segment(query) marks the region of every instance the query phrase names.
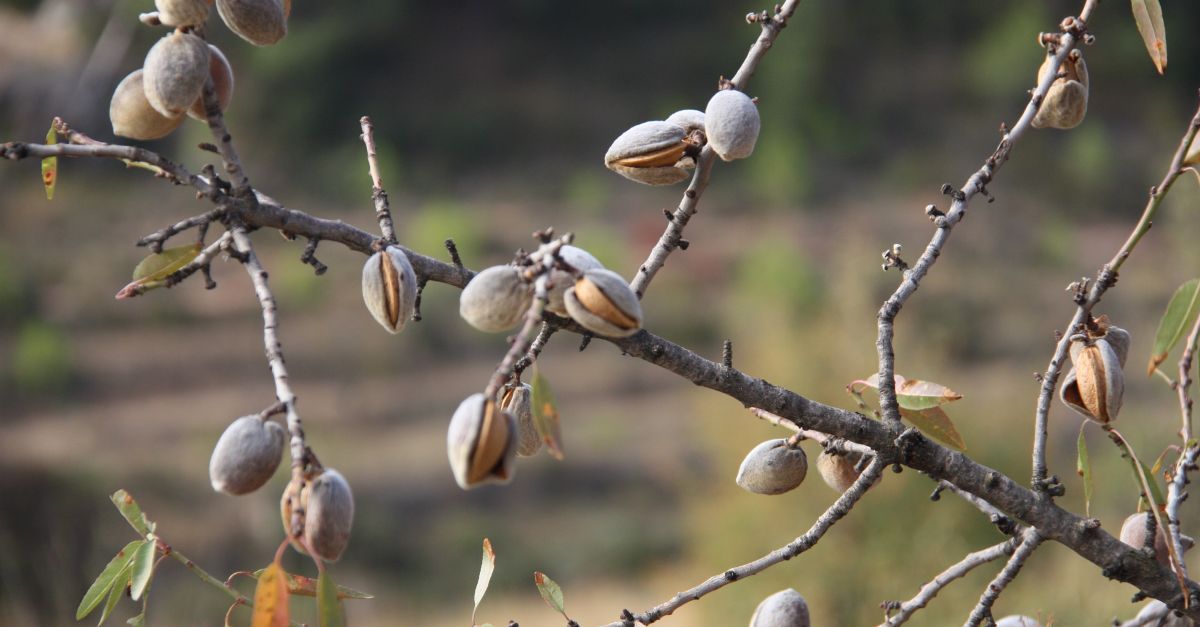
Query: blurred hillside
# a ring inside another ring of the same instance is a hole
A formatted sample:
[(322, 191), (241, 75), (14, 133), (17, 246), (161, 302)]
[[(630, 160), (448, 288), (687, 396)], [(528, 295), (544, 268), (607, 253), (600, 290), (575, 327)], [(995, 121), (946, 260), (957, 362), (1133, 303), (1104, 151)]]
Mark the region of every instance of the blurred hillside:
[[(321, 278), (295, 260), (303, 248), (262, 232), (256, 236), (280, 303), (282, 339), (309, 436), (324, 462), (344, 472), (355, 490), (358, 512), (351, 547), (335, 569), (339, 582), (377, 594), (377, 600), (348, 604), (354, 625), (466, 625), (482, 536), (490, 536), (500, 561), (480, 622), (558, 625), (528, 581), (535, 568), (564, 584), (568, 612), (584, 625), (612, 621), (623, 607), (638, 610), (798, 536), (836, 496), (814, 476), (794, 492), (774, 499), (747, 494), (733, 484), (737, 463), (755, 443), (781, 434), (738, 406), (597, 342), (579, 354), (575, 337), (556, 337), (543, 358), (564, 415), (567, 460), (523, 459), (513, 485), (462, 492), (454, 484), (442, 451), (446, 424), (458, 400), (479, 389), (505, 349), (504, 337), (478, 334), (457, 318), (457, 291), (433, 284), (425, 294), (422, 321), (395, 338), (377, 329), (360, 304), (360, 256), (327, 244), (317, 254), (331, 269)], [(720, 76), (733, 74), (758, 30), (741, 17), (762, 5), (724, 2), (444, 3), (367, 0), (349, 5), (297, 0), (286, 40), (272, 48), (251, 48), (211, 18), (209, 37), (228, 54), (239, 79), (228, 121), (253, 182), (291, 207), (374, 228), (358, 118), (373, 116), (387, 185), (403, 243), (437, 257), (452, 236), (472, 268), (504, 262), (546, 224), (570, 232), (610, 268), (630, 276), (662, 231), (662, 209), (675, 206), (681, 190), (639, 187), (604, 170), (600, 158), (613, 138), (632, 124), (705, 103)], [(231, 419), (269, 405), (274, 393), (262, 361), (259, 307), (238, 264), (216, 263), (213, 292), (194, 281), (129, 302), (111, 299), (145, 251), (131, 245), (138, 237), (208, 207), (189, 192), (110, 162), (62, 161), (56, 199), (46, 202), (33, 161), (0, 166), (0, 586), (0, 625), (69, 624), (86, 584), (131, 536), (105, 496), (120, 487), (133, 492), (170, 542), (217, 574), (262, 566), (281, 537), (276, 507), (284, 473), (255, 495), (233, 498), (212, 493), (204, 470), (213, 442)], [(976, 169), (1023, 106), (1043, 52), (1032, 41), (1079, 5), (1066, 1), (850, 3), (806, 0), (748, 88), (760, 101), (764, 132), (752, 159), (718, 166), (687, 237), (693, 245), (673, 256), (646, 300), (647, 328), (714, 358), (732, 338), (737, 367), (827, 403), (853, 407), (844, 385), (875, 370), (874, 313), (898, 278), (879, 271), (879, 252), (898, 241), (915, 257), (932, 230), (921, 209)], [(1097, 43), (1085, 51), (1092, 82), (1088, 118), (1073, 132), (1031, 132), (990, 187), (995, 203), (977, 202), (896, 326), (900, 373), (947, 384), (966, 397), (950, 409), (976, 460), (1025, 477), (1039, 371), (1072, 311), (1065, 284), (1094, 272), (1124, 240), (1194, 108), (1200, 79), (1199, 4), (1165, 2), (1170, 58), (1167, 77), (1156, 76), (1123, 2), (1107, 2), (1092, 21)], [(929, 479), (907, 471), (886, 480), (810, 553), (680, 610), (669, 625), (740, 626), (765, 594), (792, 586), (809, 598), (817, 625), (876, 624), (881, 600), (905, 598), (961, 554), (1001, 540), (983, 517), (953, 498), (929, 502)], [(160, 34), (135, 22), (150, 1), (24, 0), (0, 4), (0, 140), (40, 140), (54, 114), (97, 139), (113, 140), (105, 113), (112, 88)], [(1186, 178), (1100, 308), (1134, 335), (1122, 429), (1146, 459), (1156, 458), (1178, 425), (1174, 397), (1160, 381), (1139, 376), (1160, 312), (1176, 285), (1200, 273), (1200, 189)], [(1132, 615), (1131, 587), (1111, 582), (1059, 546), (1038, 551), (996, 610), (1056, 617), (1055, 625), (1090, 625)], [(216, 624), (226, 599), (166, 563), (149, 605), (151, 624)], [(1099, 484), (1093, 514), (1114, 530), (1136, 502), (1132, 482), (1113, 446), (1089, 433)], [(1052, 411), (1052, 469), (1068, 486), (1064, 506), (1083, 509), (1073, 453), (1080, 420), (1056, 403)], [(996, 569), (985, 568), (945, 590), (912, 625), (957, 624)], [(198, 171), (212, 156), (194, 148), (208, 130), (190, 121), (169, 139), (147, 145)], [(1187, 503), (1185, 532), (1200, 533), (1195, 502)]]

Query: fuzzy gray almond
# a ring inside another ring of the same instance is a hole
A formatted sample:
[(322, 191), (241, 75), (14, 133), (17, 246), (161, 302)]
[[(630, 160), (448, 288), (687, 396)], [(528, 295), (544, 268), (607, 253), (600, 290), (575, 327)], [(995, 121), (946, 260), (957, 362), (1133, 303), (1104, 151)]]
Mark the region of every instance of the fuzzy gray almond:
[(517, 326), (532, 303), (533, 294), (531, 285), (522, 280), (519, 270), (511, 265), (489, 267), (475, 275), (460, 294), (460, 316), (472, 326), (484, 332), (499, 332), (509, 330)]
[[(234, 77), (232, 69), (225, 55), (215, 46), (209, 43), (210, 59), (209, 75), (213, 82), (218, 102), (218, 107), (221, 112), (226, 111), (231, 101), (234, 85)], [(202, 122), (208, 120), (204, 104), (203, 94), (189, 109), (187, 115)]]
[(148, 103), (162, 115), (172, 118), (181, 117), (201, 95), (206, 81), (209, 77), (210, 55), (208, 45), (196, 35), (176, 31), (159, 40), (148, 52), (144, 64), (143, 86)]
[(414, 313), (416, 297), (418, 287), (414, 271), (405, 253), (399, 247), (389, 246), (385, 250), (372, 254), (365, 263), (362, 276), (362, 290), (364, 302), (368, 310), (377, 322), (392, 334), (399, 333)]
[(790, 588), (773, 594), (764, 599), (757, 607), (749, 623), (749, 627), (810, 627), (810, 616), (807, 604), (803, 597), (795, 590)]
[(650, 185), (668, 185), (684, 181), (689, 175), (688, 169), (694, 168), (694, 159), (685, 155), (687, 131), (676, 124), (660, 121), (642, 122), (622, 133), (612, 144), (605, 155), (605, 166), (631, 180)]
[(864, 456), (857, 452), (848, 452), (842, 455), (836, 455), (823, 451), (817, 459), (817, 470), (826, 484), (838, 493), (842, 493), (849, 489), (862, 473), (858, 467)]
[(727, 161), (749, 157), (753, 152), (760, 130), (760, 119), (757, 106), (745, 93), (732, 89), (717, 91), (710, 100), (705, 111), (705, 128), (708, 144), (722, 160)]
[(542, 439), (536, 429), (532, 412), (532, 387), (528, 384), (523, 383), (505, 391), (500, 406), (502, 410), (512, 415), (516, 420), (518, 435), (517, 455), (524, 457), (533, 456), (540, 450), (543, 444)]
[(143, 85), (144, 70), (138, 69), (127, 76), (118, 84), (110, 102), (110, 119), (114, 134), (123, 137), (139, 140), (149, 140), (161, 138), (169, 134), (181, 125), (185, 119), (181, 116), (172, 118), (163, 115), (151, 106), (146, 97)]
[(588, 270), (564, 296), (564, 301), (570, 317), (590, 331), (599, 335), (610, 337), (628, 337), (640, 330), (643, 315), (640, 303), (636, 295), (620, 275), (607, 269)]
[(175, 27), (196, 26), (205, 23), (209, 14), (209, 4), (204, 0), (154, 0), (157, 9), (160, 22), (165, 25)]
[(1010, 615), (1002, 618), (996, 621), (996, 627), (1041, 627), (1040, 623), (1036, 620), (1027, 616), (1019, 615)]
[(261, 46), (272, 45), (287, 35), (287, 19), (284, 6), (279, 0), (215, 0), (219, 15), (229, 29), (243, 39), (254, 45)]
[(272, 477), (279, 465), (287, 438), (285, 430), (278, 423), (267, 421), (256, 415), (239, 417), (223, 432), (214, 448), (209, 464), (210, 478), (214, 490), (234, 495), (246, 494), (258, 489)]
[(742, 488), (753, 493), (767, 495), (775, 495), (787, 492), (799, 486), (805, 478), (808, 466), (806, 456), (802, 448), (789, 446), (786, 439), (773, 439), (761, 443), (752, 449), (742, 462), (737, 473), (736, 482)]
[[(565, 293), (574, 283), (574, 279), (571, 274), (562, 270), (556, 269), (551, 272), (550, 279), (552, 286), (548, 291), (548, 298), (546, 309), (558, 315), (565, 317), (570, 316), (565, 307), (564, 298)], [(559, 251), (559, 257), (567, 264), (581, 272), (604, 268), (603, 264), (584, 249), (570, 245), (563, 245)]]
[(309, 492), (305, 503), (306, 509), (304, 535), (306, 541), (318, 557), (328, 562), (334, 562), (339, 559), (349, 542), (354, 514), (354, 501), (350, 487), (344, 477), (337, 470), (327, 469), (308, 486)]
[(704, 112), (693, 109), (684, 109), (676, 112), (670, 115), (665, 121), (679, 126), (689, 133), (695, 130), (699, 130), (703, 131), (705, 126), (705, 116)]
[(517, 445), (516, 422), (512, 415), (495, 407), (482, 393), (476, 393), (463, 400), (454, 413), (448, 429), (447, 442), (447, 453), (452, 472), (457, 483), (464, 491), (485, 483), (507, 483), (513, 476)]

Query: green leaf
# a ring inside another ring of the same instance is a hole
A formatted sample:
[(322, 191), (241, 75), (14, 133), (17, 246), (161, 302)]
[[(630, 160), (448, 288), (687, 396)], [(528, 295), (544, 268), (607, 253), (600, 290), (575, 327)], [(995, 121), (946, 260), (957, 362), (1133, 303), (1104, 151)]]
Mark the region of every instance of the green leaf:
[(136, 540), (129, 543), (112, 558), (86, 592), (77, 609), (76, 620), (80, 620), (88, 615), (100, 604), (116, 581), (121, 571), (128, 566), (134, 554), (142, 545), (146, 544), (146, 540)]
[[(286, 572), (286, 584), (289, 594), (298, 596), (313, 597), (317, 596), (317, 580), (304, 576)], [(336, 587), (338, 599), (372, 599), (374, 595), (343, 586), (338, 585)], [(266, 569), (264, 568), (249, 574), (255, 581), (259, 579)]]
[(474, 605), (472, 617), (472, 625), (475, 625), (475, 617), (478, 607), (486, 592), (495, 567), (495, 553), (488, 538), (484, 538), (482, 542), (482, 558), (480, 570), (474, 595)]
[(1151, 376), (1195, 321), (1200, 305), (1200, 278), (1185, 282), (1176, 290), (1168, 304), (1157, 330), (1148, 369), (1148, 376)]
[(567, 616), (564, 610), (564, 600), (562, 591), (559, 585), (543, 573), (535, 571), (534, 576), (535, 583), (540, 594), (545, 602), (553, 609), (560, 613), (566, 618)]
[(1090, 504), (1092, 499), (1094, 487), (1091, 470), (1085, 435), (1086, 420), (1082, 423), (1077, 442), (1077, 473), (1083, 478), (1083, 483), (1085, 502), (1085, 515), (1090, 517)]
[(114, 581), (110, 591), (97, 627), (102, 626), (124, 593), (126, 587), (130, 581), (130, 575), (132, 568), (131, 564), (127, 564), (118, 575)]
[(534, 423), (537, 431), (547, 446), (549, 453), (556, 459), (561, 461), (564, 457), (562, 442), (560, 420), (553, 394), (548, 381), (540, 372), (535, 362), (534, 371), (534, 378), (532, 384), (532, 399)]
[[(897, 374), (895, 378), (895, 386), (898, 404), (901, 408), (916, 411), (921, 411), (961, 399), (961, 395), (941, 384), (913, 379), (909, 379)], [(877, 372), (860, 383), (862, 383), (877, 390), (879, 386), (879, 378)]]
[(156, 544), (147, 542), (138, 548), (132, 560), (131, 587), (131, 600), (139, 601), (149, 585), (153, 574), (156, 551)]
[[(41, 164), (41, 173), (48, 200), (52, 200), (57, 180), (58, 166), (58, 161), (57, 157), (47, 157), (42, 159)], [(51, 145), (57, 144), (57, 135), (52, 125), (46, 136), (46, 144)]]
[(949, 417), (941, 407), (935, 406), (919, 411), (907, 409), (902, 406), (899, 411), (902, 417), (907, 420), (923, 433), (960, 451), (966, 451), (965, 442)]
[(145, 623), (145, 616), (144, 611), (133, 618), (128, 619), (127, 624), (128, 624), (134, 627), (144, 627)]
[(319, 627), (345, 627), (345, 622), (342, 604), (338, 596), (337, 587), (327, 569), (320, 573), (317, 582), (317, 602), (319, 622)]
[(1136, 25), (1152, 61), (1160, 75), (1164, 73), (1167, 65), (1167, 51), (1165, 29), (1161, 7), (1158, 0), (1131, 0), (1132, 10)]
[(127, 521), (137, 532), (143, 536), (147, 536), (154, 531), (154, 524), (149, 521), (141, 511), (136, 502), (129, 493), (124, 490), (119, 490), (109, 497), (122, 515)]
[(136, 266), (133, 275), (133, 281), (121, 289), (116, 295), (116, 299), (124, 299), (133, 296), (138, 288), (143, 292), (167, 286), (166, 278), (191, 263), (201, 252), (201, 246), (198, 242), (194, 244), (164, 249), (162, 253), (148, 255)]

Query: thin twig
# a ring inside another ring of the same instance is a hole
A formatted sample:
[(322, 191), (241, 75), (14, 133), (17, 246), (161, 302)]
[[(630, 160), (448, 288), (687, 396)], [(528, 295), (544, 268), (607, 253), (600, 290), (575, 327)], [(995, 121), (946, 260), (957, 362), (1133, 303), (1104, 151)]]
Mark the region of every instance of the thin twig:
[(191, 228), (206, 226), (212, 222), (220, 219), (226, 212), (225, 208), (219, 207), (205, 213), (185, 219), (143, 237), (136, 242), (136, 246), (148, 246), (153, 253), (161, 253), (164, 243), (176, 235)]
[(388, 196), (383, 186), (377, 159), (376, 147), (373, 134), (373, 125), (371, 119), (367, 116), (363, 116), (360, 120), (362, 132), (361, 136), (366, 150), (370, 176), (372, 181), (372, 197), (376, 212), (376, 217), (379, 222), (382, 238), (386, 243), (393, 244), (397, 242), (389, 204)]
[(208, 124), (212, 135), (217, 143), (218, 152), (224, 164), (224, 168), (232, 184), (232, 195), (241, 198), (247, 198), (251, 186), (249, 180), (245, 173), (220, 109), (219, 102), (211, 76), (206, 82), (203, 92), (203, 98)]
[[(202, 271), (209, 267), (213, 259), (228, 246), (232, 238), (230, 233), (226, 232), (202, 250), (191, 262), (162, 279), (163, 287), (170, 288), (180, 283), (198, 271)], [(155, 288), (147, 284), (129, 284), (117, 294), (116, 299), (122, 299), (140, 296)], [(206, 286), (210, 289), (216, 285), (206, 271)]]
[(1045, 539), (1036, 529), (1028, 529), (1021, 536), (1021, 542), (999, 574), (990, 582), (963, 627), (976, 627), (986, 618), (990, 618), (992, 606), (1009, 583), (1013, 581), (1033, 552)]
[[(1188, 481), (1187, 474), (1196, 467), (1197, 456), (1200, 455), (1200, 444), (1192, 441), (1192, 420), (1193, 400), (1190, 393), (1192, 378), (1191, 372), (1198, 343), (1200, 343), (1200, 316), (1194, 323), (1185, 343), (1185, 348), (1178, 363), (1178, 381), (1175, 387), (1179, 399), (1181, 419), (1180, 436), (1183, 448), (1175, 465), (1168, 487), (1166, 514), (1168, 525), (1168, 538), (1176, 555), (1182, 556), (1184, 552), (1182, 533), (1180, 527), (1179, 509), (1187, 494), (1186, 488)], [(1188, 576), (1186, 562), (1180, 558), (1178, 565), (1184, 576)]]
[(950, 482), (944, 480), (939, 482), (937, 490), (949, 490), (979, 510), (988, 517), (990, 522), (996, 526), (1001, 532), (1007, 535), (1013, 535), (1023, 530), (1025, 526), (1017, 523), (1010, 517), (987, 501), (958, 487)]
[(692, 588), (679, 593), (669, 600), (629, 619), (611, 623), (604, 627), (622, 627), (630, 624), (631, 619), (646, 625), (654, 623), (690, 602), (695, 601), (731, 583), (756, 574), (770, 567), (799, 555), (815, 545), (832, 526), (849, 512), (870, 487), (880, 476), (884, 463), (881, 458), (875, 457), (854, 483), (818, 518), (806, 533), (789, 543), (751, 562), (732, 568), (712, 577)]
[(1149, 199), (1137, 224), (1126, 241), (1109, 262), (1101, 268), (1085, 300), (1079, 302), (1075, 313), (1058, 343), (1042, 379), (1035, 417), (1035, 434), (1032, 469), (1032, 484), (1035, 490), (1042, 490), (1046, 484), (1047, 469), (1046, 462), (1046, 450), (1048, 435), (1048, 416), (1051, 400), (1070, 346), (1070, 337), (1084, 325), (1094, 308), (1106, 291), (1116, 283), (1119, 270), (1150, 227), (1163, 199), (1174, 183), (1183, 173), (1183, 163), (1188, 147), (1200, 128), (1200, 107), (1188, 125), (1163, 179), (1158, 185), (1151, 188)]
[(879, 362), (879, 401), (883, 416), (898, 433), (901, 428), (899, 406), (895, 388), (895, 358), (893, 346), (894, 322), (902, 307), (918, 288), (921, 280), (940, 256), (954, 226), (963, 218), (969, 202), (976, 194), (987, 194), (986, 187), (1009, 156), (1016, 143), (1031, 127), (1032, 122), (1062, 63), (1074, 48), (1097, 0), (1087, 0), (1079, 19), (1068, 22), (1076, 28), (1065, 30), (1060, 39), (1057, 53), (1049, 57), (1050, 66), (1034, 89), (1021, 117), (1004, 135), (995, 151), (958, 191), (947, 185), (945, 189), (953, 199), (950, 211), (934, 220), (937, 230), (916, 263), (908, 270), (903, 272), (904, 279), (895, 291), (884, 303), (878, 313), (878, 332), (876, 344)]
[(940, 573), (922, 587), (916, 596), (898, 606), (896, 614), (889, 617), (880, 627), (895, 627), (903, 624), (917, 611), (923, 608), (948, 584), (967, 575), (970, 571), (977, 567), (1013, 553), (1018, 543), (1018, 538), (1010, 538), (1009, 540), (969, 554), (960, 561)]
[(267, 361), (274, 379), (277, 401), (286, 408), (287, 426), (290, 437), (290, 451), (293, 477), (302, 475), (306, 460), (306, 450), (305, 435), (300, 417), (296, 409), (296, 396), (291, 389), (280, 342), (277, 333), (278, 326), (276, 302), (268, 284), (268, 276), (254, 251), (251, 241), (243, 228), (239, 226), (231, 230), (236, 250), (243, 256), (242, 262), (252, 282), (262, 310), (263, 324), (263, 337)]
[(818, 431), (802, 428), (793, 421), (757, 407), (750, 407), (749, 411), (754, 415), (770, 423), (793, 431), (804, 438), (813, 440), (821, 444), (823, 448), (832, 449), (841, 453), (855, 452), (863, 455), (872, 456), (876, 455), (876, 451), (866, 446)]

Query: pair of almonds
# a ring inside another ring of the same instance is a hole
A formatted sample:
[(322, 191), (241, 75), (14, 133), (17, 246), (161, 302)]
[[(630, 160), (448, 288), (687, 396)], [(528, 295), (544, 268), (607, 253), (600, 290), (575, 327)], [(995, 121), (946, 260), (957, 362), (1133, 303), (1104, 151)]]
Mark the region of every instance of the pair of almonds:
[(693, 110), (678, 111), (663, 121), (650, 121), (639, 124), (622, 133), (612, 144), (605, 155), (605, 166), (631, 180), (650, 185), (671, 185), (687, 179), (695, 165), (695, 158), (702, 144), (707, 143), (720, 158), (726, 161), (745, 158), (752, 154), (760, 131), (760, 117), (755, 103), (743, 92), (733, 89), (722, 89), (711, 98), (704, 112)]
[[(282, 524), (295, 549), (302, 554), (309, 554), (305, 547), (309, 547), (316, 556), (328, 562), (338, 561), (350, 539), (354, 513), (354, 500), (349, 484), (339, 472), (333, 469), (324, 469), (316, 477), (299, 481), (293, 480), (284, 492), (280, 502)], [(295, 511), (302, 512), (302, 529), (298, 531), (304, 543), (299, 542), (292, 534), (292, 518)]]
[(202, 121), (207, 118), (202, 95), (205, 82), (212, 79), (220, 110), (225, 111), (232, 97), (234, 78), (231, 66), (223, 53), (194, 34), (175, 31), (157, 42), (147, 54), (143, 67), (126, 76), (118, 85), (110, 102), (110, 119), (115, 135), (133, 139), (148, 140), (164, 137), (182, 125), (185, 114)]
[[(282, 39), (287, 34), (287, 19), (290, 13), (291, 0), (216, 0), (218, 14), (229, 29), (249, 43), (260, 46), (271, 45)], [(181, 28), (202, 26), (207, 20), (212, 0), (154, 0), (158, 12), (152, 15), (161, 24)]]

